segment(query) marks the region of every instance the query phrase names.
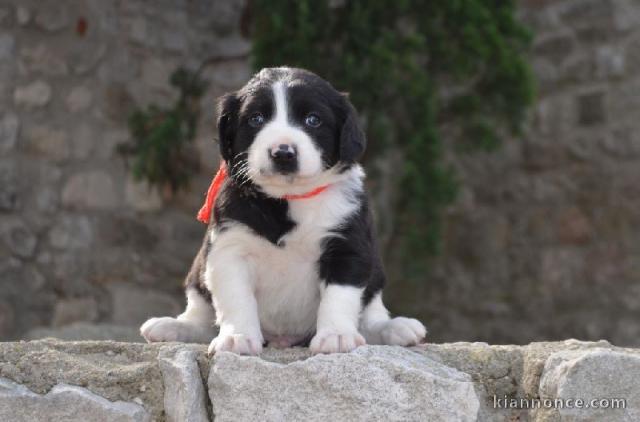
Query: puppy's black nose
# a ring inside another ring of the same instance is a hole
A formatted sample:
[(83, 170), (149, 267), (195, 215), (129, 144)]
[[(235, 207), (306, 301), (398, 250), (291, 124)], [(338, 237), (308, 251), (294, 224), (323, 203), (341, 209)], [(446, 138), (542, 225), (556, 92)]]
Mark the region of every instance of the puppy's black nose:
[(286, 144), (281, 144), (276, 148), (270, 149), (270, 154), (274, 161), (289, 162), (295, 160), (297, 154), (295, 149), (293, 146)]

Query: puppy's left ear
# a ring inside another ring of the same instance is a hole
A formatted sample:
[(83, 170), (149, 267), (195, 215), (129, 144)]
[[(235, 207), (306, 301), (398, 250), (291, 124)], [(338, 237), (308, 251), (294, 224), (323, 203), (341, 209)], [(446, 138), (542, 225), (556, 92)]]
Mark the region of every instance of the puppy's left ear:
[(339, 150), (339, 160), (342, 162), (351, 164), (357, 162), (362, 156), (366, 147), (366, 140), (365, 135), (358, 121), (357, 113), (355, 109), (345, 97), (345, 101), (347, 102), (347, 113), (345, 121), (341, 130)]

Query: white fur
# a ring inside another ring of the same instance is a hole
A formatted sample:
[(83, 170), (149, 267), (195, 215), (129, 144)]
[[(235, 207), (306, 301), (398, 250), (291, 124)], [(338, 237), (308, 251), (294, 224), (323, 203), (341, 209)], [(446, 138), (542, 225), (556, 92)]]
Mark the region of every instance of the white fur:
[(360, 329), (368, 344), (379, 344), (405, 346), (415, 345), (419, 343), (423, 340), (427, 333), (426, 329), (422, 323), (415, 319), (403, 317), (396, 317), (391, 319), (387, 310), (382, 301), (382, 293), (377, 293), (368, 305), (364, 310), (360, 322)]
[(336, 285), (330, 284), (322, 289), (322, 296), (317, 315), (317, 332), (310, 344), (310, 348), (313, 353), (325, 353), (348, 352), (365, 343), (365, 340), (358, 331), (358, 321), (360, 313), (363, 288), (345, 285)]
[(148, 320), (141, 326), (140, 331), (141, 335), (149, 342), (169, 342), (174, 341), (200, 343), (208, 342), (215, 335), (215, 331), (213, 323), (214, 315), (213, 308), (202, 297), (199, 293), (192, 289), (187, 289), (187, 306), (185, 311), (176, 318), (168, 317), (152, 318)]

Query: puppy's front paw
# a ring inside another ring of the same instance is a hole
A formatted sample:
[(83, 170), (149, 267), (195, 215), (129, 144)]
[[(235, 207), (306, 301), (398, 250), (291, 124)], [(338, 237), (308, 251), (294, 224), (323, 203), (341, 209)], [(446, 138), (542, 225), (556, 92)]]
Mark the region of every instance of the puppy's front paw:
[(425, 338), (427, 331), (423, 324), (416, 319), (403, 317), (396, 317), (386, 322), (380, 333), (383, 343), (387, 345), (410, 346), (417, 345)]
[(182, 341), (182, 336), (181, 334), (184, 329), (184, 323), (172, 317), (161, 317), (157, 318), (152, 318), (146, 321), (140, 328), (140, 333), (149, 343), (158, 342), (169, 342)]
[(350, 352), (357, 347), (366, 344), (365, 338), (356, 331), (352, 332), (341, 333), (331, 332), (318, 332), (311, 341), (309, 348), (314, 354), (325, 353)]
[(243, 334), (220, 334), (212, 340), (208, 349), (209, 356), (224, 350), (243, 355), (259, 355), (262, 351), (262, 340), (258, 338), (254, 338)]

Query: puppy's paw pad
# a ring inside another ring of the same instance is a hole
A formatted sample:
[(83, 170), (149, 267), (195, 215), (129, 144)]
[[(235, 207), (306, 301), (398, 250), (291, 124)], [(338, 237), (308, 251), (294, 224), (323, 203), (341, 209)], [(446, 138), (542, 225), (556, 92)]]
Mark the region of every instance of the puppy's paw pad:
[(168, 342), (181, 341), (181, 333), (184, 327), (182, 322), (172, 317), (161, 317), (159, 318), (152, 318), (146, 321), (140, 328), (140, 333), (149, 343), (158, 342)]
[(426, 336), (427, 331), (424, 325), (419, 321), (415, 319), (403, 317), (396, 317), (387, 322), (381, 331), (381, 336), (384, 344), (388, 345), (411, 346), (419, 344)]
[(212, 340), (208, 349), (209, 356), (215, 354), (216, 352), (227, 351), (242, 355), (259, 355), (262, 351), (262, 339), (252, 337), (242, 334), (223, 335), (221, 334)]
[(356, 331), (354, 332), (341, 333), (329, 332), (318, 332), (311, 341), (309, 348), (314, 354), (325, 353), (340, 353), (349, 352), (353, 350), (357, 347), (366, 344), (365, 338)]

